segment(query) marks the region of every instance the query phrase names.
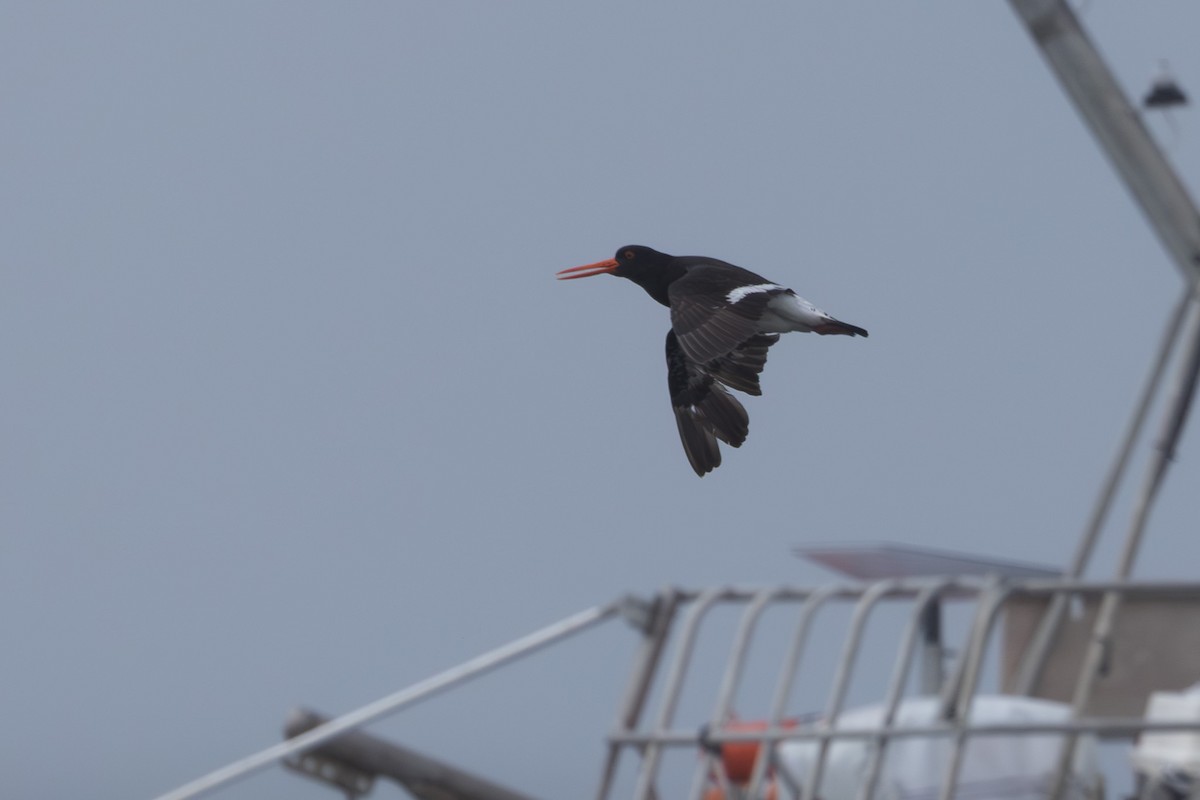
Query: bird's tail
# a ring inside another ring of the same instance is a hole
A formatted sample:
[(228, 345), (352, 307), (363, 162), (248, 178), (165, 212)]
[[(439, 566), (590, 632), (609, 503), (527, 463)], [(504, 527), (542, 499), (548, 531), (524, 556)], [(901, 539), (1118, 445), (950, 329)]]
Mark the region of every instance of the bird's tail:
[(737, 448), (745, 441), (748, 432), (748, 416), (740, 402), (717, 384), (713, 384), (707, 392), (694, 404), (683, 406), (674, 404), (673, 408), (683, 447), (690, 463), (697, 475), (702, 476), (720, 465), (722, 461), (717, 439)]
[(869, 335), (866, 329), (831, 318), (829, 320), (817, 326), (812, 327), (813, 331), (821, 335), (843, 335), (867, 337)]

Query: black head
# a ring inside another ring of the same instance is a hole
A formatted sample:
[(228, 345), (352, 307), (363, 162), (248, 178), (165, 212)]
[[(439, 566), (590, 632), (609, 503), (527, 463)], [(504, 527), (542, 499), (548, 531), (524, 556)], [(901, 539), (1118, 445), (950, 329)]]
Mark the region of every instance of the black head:
[(664, 267), (673, 257), (645, 246), (637, 245), (627, 245), (618, 249), (614, 258), (577, 267), (565, 269), (557, 273), (558, 279), (576, 279), (605, 273), (636, 280), (636, 277)]
[(627, 245), (618, 249), (614, 258), (603, 261), (563, 270), (557, 273), (559, 279), (574, 279), (606, 273), (629, 279), (641, 286), (656, 300), (664, 305), (668, 305), (667, 290), (669, 283), (681, 275), (684, 270), (674, 264), (674, 257), (645, 246), (637, 245)]
[(613, 259), (616, 263), (616, 267), (612, 271), (615, 275), (637, 281), (639, 277), (662, 272), (674, 257), (648, 247), (639, 245), (627, 245), (618, 249)]

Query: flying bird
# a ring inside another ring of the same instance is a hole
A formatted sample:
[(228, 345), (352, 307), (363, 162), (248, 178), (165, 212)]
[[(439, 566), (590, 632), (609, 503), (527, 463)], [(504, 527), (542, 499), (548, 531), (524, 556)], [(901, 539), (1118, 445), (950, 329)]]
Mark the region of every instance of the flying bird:
[(718, 440), (738, 448), (748, 436), (748, 415), (741, 403), (725, 387), (756, 396), (762, 394), (758, 378), (765, 364), (768, 350), (782, 333), (796, 331), (831, 335), (868, 336), (867, 330), (836, 319), (787, 288), (730, 263), (702, 256), (672, 256), (644, 246), (631, 245), (620, 248), (612, 259), (558, 271), (558, 279), (577, 279), (606, 273), (626, 278), (641, 286), (654, 300), (670, 308), (672, 326), (666, 337), (668, 388), (683, 447), (695, 474), (703, 476), (721, 464)]

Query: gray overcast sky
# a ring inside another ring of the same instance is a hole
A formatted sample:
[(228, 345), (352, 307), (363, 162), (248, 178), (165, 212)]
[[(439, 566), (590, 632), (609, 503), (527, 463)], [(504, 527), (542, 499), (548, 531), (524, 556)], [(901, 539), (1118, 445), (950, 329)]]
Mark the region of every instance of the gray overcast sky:
[[(275, 741), (285, 712), (296, 703), (341, 713), (590, 604), (671, 584), (813, 582), (826, 577), (788, 555), (794, 543), (885, 539), (1061, 565), (1069, 556), (1182, 282), (1003, 1), (918, 3), (122, 3), (6, 3), (0, 10), (0, 351), (6, 383), (0, 482), (0, 635), (4, 643), (0, 764), (7, 797), (149, 797)], [(559, 284), (555, 270), (605, 258), (626, 242), (727, 259), (790, 286), (837, 316), (870, 329), (870, 340), (791, 335), (772, 351), (746, 445), (703, 481), (688, 469), (670, 414), (661, 347), (669, 316), (631, 283), (607, 278)], [(590, 791), (635, 642), (617, 625), (372, 728), (550, 799)], [(1128, 90), (1140, 97), (1165, 57), (1189, 93), (1200, 93), (1200, 5), (1092, 0), (1083, 18)], [(1147, 577), (1194, 577), (1197, 461), (1193, 434), (1172, 474), (1138, 572)], [(1200, 121), (1190, 109), (1151, 122), (1189, 184), (1200, 174)], [(276, 769), (226, 791), (223, 798), (327, 798), (329, 793)], [(1111, 572), (1114, 547), (1106, 547), (1095, 574)]]

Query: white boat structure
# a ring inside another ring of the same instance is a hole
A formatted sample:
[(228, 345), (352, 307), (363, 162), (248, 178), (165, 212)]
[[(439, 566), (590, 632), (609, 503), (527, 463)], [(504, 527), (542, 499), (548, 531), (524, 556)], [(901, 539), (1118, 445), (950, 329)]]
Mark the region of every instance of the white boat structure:
[[(1200, 370), (1200, 213), (1143, 122), (1143, 114), (1186, 100), (1181, 88), (1165, 81), (1152, 88), (1142, 111), (1125, 96), (1068, 4), (1060, 0), (1009, 1), (1185, 279), (1180, 301), (1167, 322), (1161, 350), (1070, 565), (1051, 569), (890, 545), (810, 547), (800, 553), (850, 578), (830, 586), (668, 589), (648, 598), (623, 598), (578, 614), (336, 719), (295, 711), (282, 741), (164, 795), (160, 800), (203, 796), (252, 772), (281, 762), (356, 797), (368, 793), (377, 777), (393, 778), (417, 798), (520, 800), (527, 795), (357, 730), (376, 719), (614, 618), (629, 621), (641, 642), (592, 793), (597, 800), (616, 798), (895, 800), (1102, 798), (1107, 796), (1099, 749), (1122, 746), (1140, 798), (1200, 798), (1200, 582), (1154, 582), (1131, 579), (1147, 520), (1183, 428)], [(1115, 573), (1108, 581), (1083, 578), (1161, 384), (1173, 366), (1175, 374)], [(738, 615), (706, 726), (684, 726), (675, 718), (683, 689), (698, 668), (697, 642), (730, 608)], [(810, 680), (805, 666), (817, 657), (835, 659), (822, 710), (807, 717), (792, 717), (796, 682)], [(855, 672), (880, 671), (880, 647), (869, 640), (882, 629), (888, 631), (889, 675), (870, 702), (846, 703)], [(758, 672), (749, 677), (746, 661), (765, 638), (778, 659), (768, 688)], [(767, 700), (750, 721), (734, 716), (750, 682)], [(943, 607), (951, 603), (966, 622), (953, 642), (943, 632)], [(838, 618), (839, 643), (809, 635), (829, 618)], [(785, 635), (759, 625), (767, 613), (790, 620)]]

